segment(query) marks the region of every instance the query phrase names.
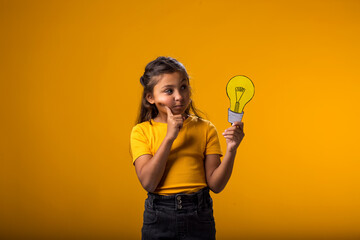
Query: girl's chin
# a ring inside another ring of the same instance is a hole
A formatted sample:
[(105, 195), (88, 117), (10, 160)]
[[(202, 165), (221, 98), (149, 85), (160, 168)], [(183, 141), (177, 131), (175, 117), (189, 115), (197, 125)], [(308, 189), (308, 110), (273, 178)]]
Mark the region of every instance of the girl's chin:
[(185, 108), (173, 108), (171, 109), (173, 113), (174, 114), (178, 115), (179, 114), (183, 114), (185, 112)]

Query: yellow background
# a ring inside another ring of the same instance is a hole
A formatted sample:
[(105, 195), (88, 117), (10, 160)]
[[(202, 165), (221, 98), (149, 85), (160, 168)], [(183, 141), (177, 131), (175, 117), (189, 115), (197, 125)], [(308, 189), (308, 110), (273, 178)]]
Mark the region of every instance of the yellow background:
[[(232, 177), (225, 190), (218, 195), (213, 194), (218, 239), (360, 239), (360, 166), (359, 162), (360, 78), (359, 58), (360, 54), (360, 0), (264, 1), (200, 1), (12, 1), (0, 0), (0, 110), (1, 114), (0, 141), (0, 238), (5, 239), (139, 239), (145, 193), (137, 179), (129, 152), (129, 136), (139, 109), (141, 89), (139, 79), (147, 63), (160, 55), (171, 56), (182, 62), (190, 74), (194, 101), (199, 109), (204, 111), (220, 132), (227, 128), (227, 110), (229, 103), (225, 90), (227, 80), (236, 75), (246, 75), (255, 82), (255, 96), (245, 109), (244, 122), (246, 136), (239, 149)], [(222, 146), (225, 150), (225, 140), (221, 138)]]

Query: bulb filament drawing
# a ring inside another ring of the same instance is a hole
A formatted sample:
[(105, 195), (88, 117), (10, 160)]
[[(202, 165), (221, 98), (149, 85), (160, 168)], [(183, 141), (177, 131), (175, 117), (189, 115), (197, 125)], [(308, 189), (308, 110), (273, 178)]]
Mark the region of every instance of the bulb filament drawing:
[(239, 112), (239, 107), (240, 103), (239, 103), (241, 98), (243, 95), (246, 89), (242, 87), (236, 87), (235, 90), (236, 97), (235, 110), (234, 108), (235, 112)]

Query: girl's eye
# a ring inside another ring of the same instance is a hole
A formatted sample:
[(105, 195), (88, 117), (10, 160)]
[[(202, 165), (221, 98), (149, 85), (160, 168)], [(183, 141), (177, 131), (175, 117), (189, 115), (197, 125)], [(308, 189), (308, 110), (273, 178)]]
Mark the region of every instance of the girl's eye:
[(174, 91), (171, 89), (167, 89), (166, 88), (165, 93), (170, 94)]
[(182, 84), (181, 89), (183, 89), (183, 90), (187, 88), (187, 85), (183, 85)]

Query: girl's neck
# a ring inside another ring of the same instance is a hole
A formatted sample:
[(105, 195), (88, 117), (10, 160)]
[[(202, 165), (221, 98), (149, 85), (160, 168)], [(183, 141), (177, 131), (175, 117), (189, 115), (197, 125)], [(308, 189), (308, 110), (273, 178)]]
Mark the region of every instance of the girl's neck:
[(158, 115), (157, 117), (156, 117), (153, 119), (151, 119), (155, 122), (163, 123), (167, 123), (167, 122), (166, 118), (164, 121), (164, 119), (159, 117)]

